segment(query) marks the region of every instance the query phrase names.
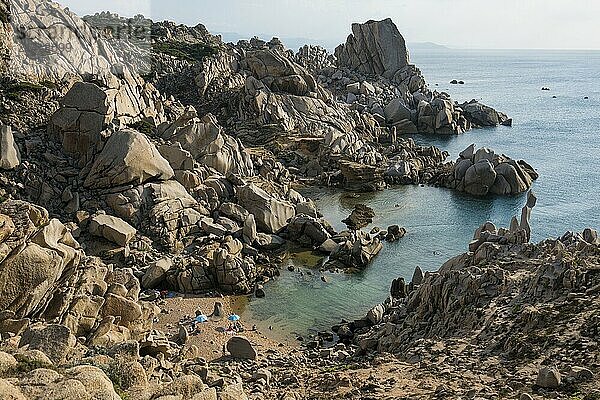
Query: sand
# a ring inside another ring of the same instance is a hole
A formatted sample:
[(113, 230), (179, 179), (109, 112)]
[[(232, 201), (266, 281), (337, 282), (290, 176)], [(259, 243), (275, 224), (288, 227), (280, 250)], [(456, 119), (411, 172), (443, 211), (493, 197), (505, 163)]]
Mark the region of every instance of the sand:
[[(158, 304), (163, 312), (159, 315), (158, 320), (155, 324), (155, 328), (168, 334), (176, 336), (179, 331), (180, 321), (186, 317), (195, 316), (196, 310), (200, 310), (206, 315), (211, 315), (215, 301), (220, 301), (223, 305), (224, 317), (219, 320), (212, 319), (200, 325), (200, 329), (190, 334), (186, 346), (195, 345), (200, 349), (200, 355), (208, 361), (214, 360), (223, 356), (223, 347), (232, 334), (223, 332), (230, 324), (227, 316), (240, 310), (248, 300), (243, 296), (205, 297), (179, 294), (175, 297), (161, 300)], [(239, 321), (246, 331), (238, 334), (245, 336), (254, 344), (259, 356), (271, 349), (275, 349), (284, 354), (299, 349), (299, 343), (291, 338), (285, 341), (267, 329), (260, 329), (260, 321), (245, 320), (243, 319)], [(187, 323), (186, 327), (191, 331), (191, 324)], [(253, 325), (258, 327), (253, 331)]]

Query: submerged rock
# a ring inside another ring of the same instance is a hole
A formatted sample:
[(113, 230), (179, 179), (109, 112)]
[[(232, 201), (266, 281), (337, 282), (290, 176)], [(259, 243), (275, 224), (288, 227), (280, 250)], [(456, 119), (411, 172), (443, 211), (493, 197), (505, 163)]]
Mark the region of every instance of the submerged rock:
[(352, 213), (345, 219), (341, 221), (347, 225), (349, 229), (354, 230), (358, 230), (367, 226), (372, 222), (375, 215), (374, 210), (369, 207), (363, 204), (359, 204), (354, 207)]

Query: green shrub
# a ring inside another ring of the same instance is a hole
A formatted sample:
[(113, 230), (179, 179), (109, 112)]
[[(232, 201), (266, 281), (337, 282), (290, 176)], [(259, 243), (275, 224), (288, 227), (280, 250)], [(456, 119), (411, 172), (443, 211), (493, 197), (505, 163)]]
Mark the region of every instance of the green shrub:
[(198, 43), (197, 44), (182, 42), (162, 42), (153, 44), (153, 50), (158, 53), (169, 55), (178, 59), (193, 62), (201, 62), (206, 57), (216, 54), (218, 50), (213, 47)]
[(18, 82), (10, 85), (8, 88), (9, 93), (19, 93), (28, 91), (33, 92), (38, 92), (42, 90), (43, 86), (40, 85), (35, 83), (29, 82)]
[(43, 90), (43, 86), (35, 83), (29, 82), (13, 82), (6, 85), (6, 89), (4, 91), (5, 96), (9, 99), (16, 101), (20, 101), (22, 94), (27, 92), (34, 93), (38, 93)]
[(154, 124), (146, 120), (142, 120), (137, 122), (129, 124), (127, 125), (131, 128), (134, 129), (139, 132), (148, 135), (152, 134), (155, 128)]

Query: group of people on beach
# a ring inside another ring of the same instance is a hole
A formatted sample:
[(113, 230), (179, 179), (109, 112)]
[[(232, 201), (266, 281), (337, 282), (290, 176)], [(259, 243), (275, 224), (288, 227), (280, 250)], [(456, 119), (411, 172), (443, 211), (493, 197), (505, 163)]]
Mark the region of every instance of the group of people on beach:
[[(245, 330), (242, 324), (239, 320), (239, 316), (235, 314), (230, 314), (228, 318), (229, 324), (227, 328), (223, 328), (223, 333), (230, 334), (234, 334), (242, 332)], [(197, 334), (202, 331), (202, 324), (208, 322), (209, 318), (203, 313), (201, 309), (197, 309), (195, 313), (195, 317), (192, 321), (192, 332)], [(214, 320), (220, 320), (221, 315), (217, 315), (213, 312), (210, 317)]]
[(225, 333), (231, 333), (233, 334), (245, 331), (242, 325), (239, 321), (234, 321), (230, 323), (228, 327), (225, 331)]

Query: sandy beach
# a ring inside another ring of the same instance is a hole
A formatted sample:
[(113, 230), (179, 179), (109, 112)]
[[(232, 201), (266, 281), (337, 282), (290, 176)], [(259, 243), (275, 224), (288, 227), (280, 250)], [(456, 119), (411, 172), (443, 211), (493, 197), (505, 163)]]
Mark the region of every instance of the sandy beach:
[[(176, 337), (181, 321), (189, 320), (194, 316), (197, 310), (201, 310), (206, 316), (212, 313), (215, 302), (222, 302), (224, 314), (223, 318), (211, 318), (206, 322), (200, 325), (200, 329), (192, 330), (192, 324), (184, 323), (190, 334), (186, 346), (195, 345), (200, 349), (200, 355), (208, 361), (214, 360), (223, 356), (223, 346), (233, 334), (224, 332), (231, 322), (226, 318), (233, 313), (239, 314), (249, 300), (244, 296), (204, 297), (192, 295), (178, 294), (174, 297), (159, 301), (159, 305), (162, 311), (155, 326), (159, 330)], [(270, 349), (276, 349), (282, 353), (288, 353), (300, 348), (299, 343), (292, 337), (283, 339), (281, 334), (274, 333), (260, 321), (249, 319), (245, 316), (239, 321), (245, 331), (238, 333), (247, 337), (255, 346), (260, 356)], [(252, 330), (254, 325), (257, 330)]]

